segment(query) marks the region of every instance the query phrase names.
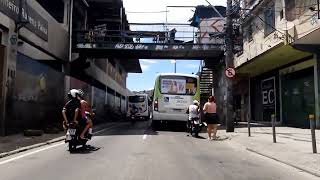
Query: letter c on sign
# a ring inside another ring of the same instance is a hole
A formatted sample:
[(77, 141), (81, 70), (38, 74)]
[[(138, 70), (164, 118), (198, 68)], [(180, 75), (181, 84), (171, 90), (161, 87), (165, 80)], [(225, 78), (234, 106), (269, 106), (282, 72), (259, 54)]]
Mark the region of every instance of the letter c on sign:
[(269, 104), (273, 104), (275, 99), (274, 96), (274, 91), (272, 88), (270, 91), (269, 89), (268, 96), (268, 100)]

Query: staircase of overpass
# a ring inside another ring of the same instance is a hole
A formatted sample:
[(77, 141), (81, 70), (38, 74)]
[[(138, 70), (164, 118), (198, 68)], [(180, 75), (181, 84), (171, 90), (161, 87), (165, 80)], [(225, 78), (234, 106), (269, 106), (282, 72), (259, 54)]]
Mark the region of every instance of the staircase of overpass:
[(202, 60), (201, 67), (201, 71), (199, 72), (200, 80), (200, 86), (201, 98), (201, 102), (202, 104), (208, 100), (209, 96), (213, 95), (214, 80), (214, 76), (213, 69), (204, 65), (204, 64)]

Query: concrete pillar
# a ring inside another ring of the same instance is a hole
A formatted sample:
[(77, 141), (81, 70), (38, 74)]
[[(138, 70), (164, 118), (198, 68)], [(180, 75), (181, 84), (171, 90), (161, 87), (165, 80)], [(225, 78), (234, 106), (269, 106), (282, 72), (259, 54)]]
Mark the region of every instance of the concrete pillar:
[[(65, 63), (67, 64), (63, 64), (62, 67), (62, 71), (64, 74), (65, 75), (64, 80), (65, 80), (64, 84), (65, 90), (65, 94), (67, 94), (67, 92), (71, 89), (71, 85), (70, 70), (71, 70), (70, 65), (69, 63)], [(65, 97), (65, 101), (69, 100), (68, 99), (66, 95)]]
[(320, 129), (320, 112), (320, 102), (319, 98), (320, 90), (319, 84), (320, 86), (320, 76), (319, 78), (320, 72), (320, 54), (316, 54), (318, 55), (315, 55), (316, 59), (316, 65), (314, 67), (314, 77), (315, 93), (315, 112), (316, 128), (319, 129)]
[(1, 95), (0, 102), (0, 119), (1, 125), (0, 123), (1, 130), (0, 128), (1, 134), (1, 136), (4, 136), (6, 131), (5, 110), (6, 112), (5, 106), (6, 105), (4, 105), (6, 101), (5, 102), (6, 97), (5, 93), (6, 89), (6, 69), (7, 69), (5, 63), (6, 65), (6, 60), (7, 58), (5, 56), (5, 47), (1, 46), (0, 47), (0, 66), (1, 80), (0, 87), (1, 85), (0, 94)]
[(4, 33), (3, 36), (5, 42), (5, 46), (6, 46), (3, 50), (3, 58), (2, 67), (3, 67), (0, 72), (1, 74), (1, 96), (0, 109), (1, 135), (4, 136), (6, 135), (6, 131), (8, 118), (8, 106), (12, 101), (11, 97), (13, 97), (14, 87), (16, 72), (17, 50), (17, 40), (18, 35), (12, 30), (14, 30), (14, 26), (13, 24), (9, 31)]

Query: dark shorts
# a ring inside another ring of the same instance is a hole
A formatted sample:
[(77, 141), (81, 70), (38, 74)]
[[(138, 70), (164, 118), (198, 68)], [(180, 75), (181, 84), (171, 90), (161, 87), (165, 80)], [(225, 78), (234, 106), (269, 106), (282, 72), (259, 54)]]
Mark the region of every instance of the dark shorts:
[(205, 117), (205, 122), (208, 124), (219, 124), (219, 119), (217, 114), (215, 113), (207, 113), (203, 116)]
[(88, 122), (87, 118), (81, 118), (83, 117), (79, 118), (79, 125), (82, 126), (86, 126)]

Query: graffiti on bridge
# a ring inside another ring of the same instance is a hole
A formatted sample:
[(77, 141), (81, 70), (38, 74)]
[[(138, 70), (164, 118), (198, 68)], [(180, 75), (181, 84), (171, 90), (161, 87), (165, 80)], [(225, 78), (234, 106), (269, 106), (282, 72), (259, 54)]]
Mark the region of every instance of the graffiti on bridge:
[(138, 43), (140, 44), (130, 43), (119, 43), (103, 44), (99, 44), (85, 43), (87, 44), (79, 43), (81, 44), (77, 44), (77, 48), (90, 48), (88, 49), (95, 48), (118, 49), (129, 50), (153, 50), (157, 51), (178, 50), (192, 50), (196, 51), (217, 50), (222, 50), (224, 49), (224, 45), (218, 44), (171, 44), (144, 44)]

